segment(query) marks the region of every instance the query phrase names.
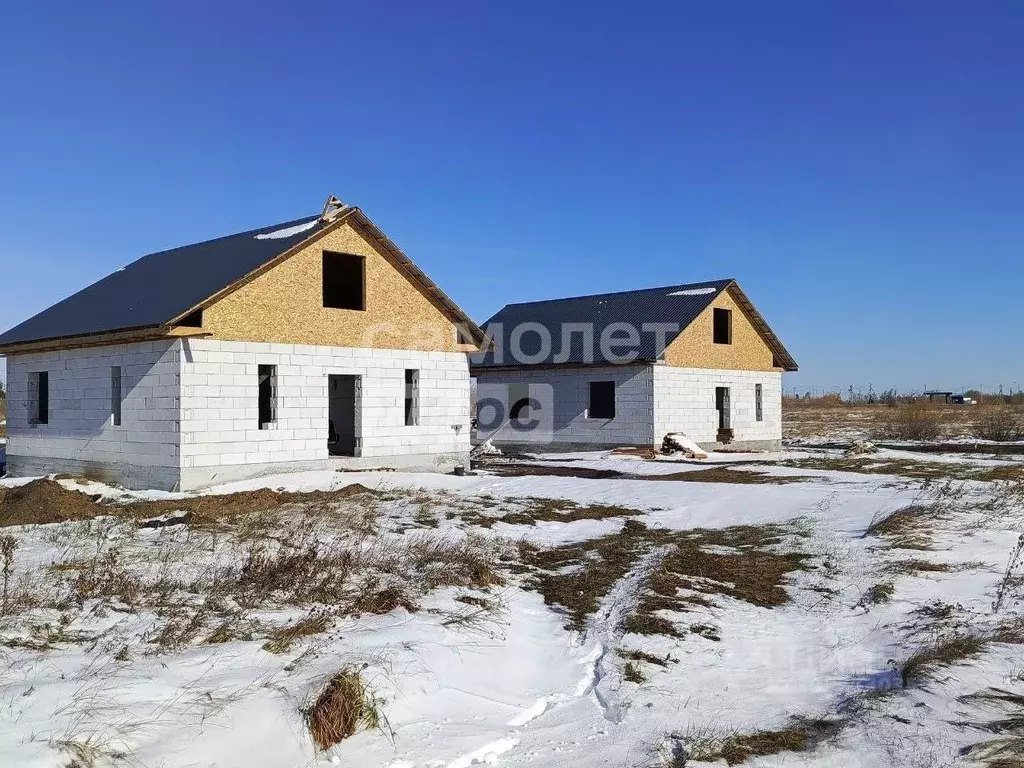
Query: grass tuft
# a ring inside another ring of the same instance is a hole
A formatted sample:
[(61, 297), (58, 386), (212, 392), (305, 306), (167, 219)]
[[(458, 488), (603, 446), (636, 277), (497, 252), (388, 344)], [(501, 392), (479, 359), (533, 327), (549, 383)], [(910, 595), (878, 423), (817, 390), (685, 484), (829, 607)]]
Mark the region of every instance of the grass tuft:
[(932, 531), (932, 525), (941, 517), (942, 513), (939, 507), (912, 504), (895, 510), (872, 521), (864, 534), (887, 539), (894, 548), (928, 550), (933, 548), (931, 539), (929, 535)]
[(843, 720), (833, 720), (794, 718), (788, 727), (775, 730), (763, 730), (745, 734), (733, 733), (723, 737), (702, 734), (697, 738), (685, 738), (689, 743), (688, 757), (703, 762), (716, 762), (723, 759), (729, 766), (743, 764), (753, 758), (779, 754), (785, 752), (805, 752), (813, 749), (823, 742), (837, 737), (847, 723)]
[(327, 632), (331, 624), (331, 616), (324, 612), (315, 612), (292, 624), (273, 631), (263, 647), (267, 652), (278, 654), (287, 652), (297, 639)]
[(376, 729), (380, 727), (382, 717), (379, 710), (380, 702), (370, 691), (362, 678), (360, 670), (350, 667), (334, 675), (311, 707), (304, 712), (308, 728), (315, 743), (320, 749), (328, 749), (356, 733), (359, 728)]
[(875, 605), (887, 603), (891, 602), (895, 589), (893, 582), (881, 582), (870, 587), (866, 590), (862, 600), (863, 605)]
[(624, 680), (628, 682), (640, 685), (646, 682), (646, 678), (643, 674), (640, 668), (635, 662), (627, 661), (624, 665), (622, 675)]
[(904, 661), (900, 667), (901, 682), (904, 688), (924, 685), (934, 677), (940, 669), (953, 665), (974, 657), (981, 653), (990, 641), (989, 637), (967, 634), (956, 634), (938, 640), (932, 644), (920, 649)]

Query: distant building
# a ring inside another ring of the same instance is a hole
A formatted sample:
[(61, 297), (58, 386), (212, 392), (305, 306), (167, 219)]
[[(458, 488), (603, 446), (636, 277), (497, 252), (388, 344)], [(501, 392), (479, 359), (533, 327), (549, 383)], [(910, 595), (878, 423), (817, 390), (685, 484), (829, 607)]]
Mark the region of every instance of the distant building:
[(943, 404), (962, 405), (972, 405), (976, 403), (972, 398), (962, 394), (956, 394), (950, 391), (937, 391), (933, 390), (922, 393), (933, 403), (940, 400)]
[(477, 381), (478, 440), (490, 439), (497, 444), (539, 447), (549, 444), (565, 447), (628, 446), (659, 447), (667, 433), (681, 432), (704, 448), (777, 449), (781, 446), (782, 372), (796, 371), (798, 365), (735, 281), (727, 280), (507, 305), (484, 325), (493, 342), (470, 366)]

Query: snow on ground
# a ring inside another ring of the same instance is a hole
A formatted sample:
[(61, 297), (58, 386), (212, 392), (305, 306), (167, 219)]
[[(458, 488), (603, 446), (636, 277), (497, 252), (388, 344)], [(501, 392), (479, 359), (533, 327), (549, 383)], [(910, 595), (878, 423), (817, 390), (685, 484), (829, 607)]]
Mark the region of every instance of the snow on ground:
[[(781, 544), (811, 555), (812, 568), (787, 576), (788, 603), (769, 608), (723, 593), (685, 613), (661, 614), (685, 629), (682, 637), (626, 632), (624, 622), (673, 544), (658, 544), (629, 564), (580, 631), (566, 629), (566, 616), (532, 587), (529, 573), (512, 570), (503, 586), (474, 589), (446, 586), (423, 593), (416, 610), (341, 615), (325, 633), (303, 638), (282, 654), (264, 650), (265, 637), (203, 640), (208, 631), (179, 646), (158, 646), (151, 639), (164, 620), (151, 607), (140, 611), (108, 598), (0, 617), (0, 765), (37, 766), (266, 766), (276, 768), (338, 764), (395, 768), (467, 768), (474, 765), (617, 766), (681, 765), (667, 757), (733, 736), (789, 728), (796, 718), (842, 719), (840, 733), (808, 750), (751, 757), (748, 765), (830, 768), (957, 765), (960, 749), (993, 736), (955, 723), (985, 720), (987, 713), (960, 697), (994, 687), (1024, 692), (1017, 645), (995, 643), (935, 671), (926, 683), (902, 687), (899, 665), (945, 632), (985, 631), (1020, 614), (1019, 594), (1012, 593), (998, 615), (991, 608), (1009, 553), (1024, 527), (1020, 506), (1005, 492), (1004, 505), (985, 510), (997, 487), (970, 481), (948, 499), (906, 477), (785, 468), (766, 464), (795, 454), (715, 455), (711, 464), (760, 464), (736, 470), (809, 477), (802, 483), (776, 484), (647, 480), (642, 476), (708, 469), (708, 462), (651, 461), (603, 452), (532, 456), (534, 463), (621, 471), (634, 479), (325, 471), (279, 475), (215, 487), (210, 496), (270, 488), (300, 493), (336, 490), (358, 482), (389, 499), (380, 512), (383, 547), (397, 546), (428, 508), (438, 519), (410, 534), (521, 540), (543, 550), (590, 542), (619, 532), (633, 518), (657, 532), (790, 523), (799, 533)], [(140, 530), (108, 519), (1, 529), (18, 542), (10, 584), (51, 572), (52, 566), (117, 546), (158, 570), (174, 559), (199, 572), (227, 566), (245, 550), (231, 533), (205, 534), (185, 526)], [(323, 751), (315, 749), (302, 714), (330, 676), (343, 668), (358, 668), (379, 703), (383, 721)], [(527, 499), (570, 500), (580, 505), (623, 506), (639, 513), (576, 520), (501, 521), (485, 527), (468, 509), (515, 509)], [(936, 503), (949, 511), (930, 530), (930, 549), (912, 549), (865, 531), (874, 519), (907, 505)], [(61, 485), (109, 500), (188, 500), (192, 495), (125, 491), (90, 482), (61, 480)], [(275, 622), (300, 620), (308, 608), (282, 604), (256, 608), (246, 617)], [(666, 662), (641, 665), (643, 682), (627, 680), (625, 654), (633, 650)], [(884, 450), (872, 460), (939, 461), (937, 456)], [(495, 609), (474, 613), (465, 595), (486, 599)], [(891, 583), (891, 598), (871, 601), (872, 588)], [(994, 460), (952, 456), (940, 460), (977, 464)], [(28, 480), (5, 479), (0, 488), (17, 488)], [(717, 549), (743, 554), (741, 544)], [(288, 536), (288, 523), (273, 536)]]

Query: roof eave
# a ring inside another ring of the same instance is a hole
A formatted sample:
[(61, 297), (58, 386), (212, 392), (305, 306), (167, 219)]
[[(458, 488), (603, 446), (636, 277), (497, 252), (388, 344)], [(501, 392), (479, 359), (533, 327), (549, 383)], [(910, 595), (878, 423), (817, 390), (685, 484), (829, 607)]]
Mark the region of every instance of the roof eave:
[(782, 343), (763, 317), (734, 279), (724, 290), (729, 291), (733, 298), (744, 310), (755, 327), (765, 340), (777, 360), (781, 363), (781, 367), (787, 372), (794, 372), (798, 370), (798, 364)]
[(199, 328), (172, 327), (166, 324), (160, 324), (74, 335), (53, 337), (0, 344), (0, 356), (9, 356), (36, 352), (149, 341), (207, 336), (211, 334)]

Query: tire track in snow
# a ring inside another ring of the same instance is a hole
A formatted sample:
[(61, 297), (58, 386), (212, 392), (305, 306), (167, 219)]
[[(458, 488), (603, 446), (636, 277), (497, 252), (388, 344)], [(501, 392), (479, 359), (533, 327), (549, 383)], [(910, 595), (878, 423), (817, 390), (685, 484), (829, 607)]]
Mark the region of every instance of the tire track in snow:
[(626, 616), (637, 604), (641, 587), (653, 570), (657, 568), (674, 546), (666, 545), (650, 551), (617, 583), (604, 599), (592, 618), (585, 637), (585, 641), (596, 640), (594, 659), (586, 692), (592, 692), (606, 719), (614, 724), (620, 723), (624, 716), (621, 705), (613, 699), (609, 692), (602, 689), (602, 683), (607, 679), (609, 671), (606, 665), (607, 656), (615, 649), (624, 634), (624, 624)]
[[(585, 673), (571, 693), (556, 692), (543, 697), (506, 723), (510, 727), (521, 728), (535, 721), (553, 708), (592, 694), (605, 719), (614, 724), (620, 723), (625, 716), (622, 707), (602, 685), (609, 677), (607, 659), (624, 635), (624, 623), (628, 614), (637, 604), (641, 588), (653, 570), (657, 568), (675, 545), (666, 545), (649, 551), (605, 596), (589, 623), (581, 645), (594, 641), (594, 647), (578, 662), (587, 668)], [(446, 768), (464, 768), (478, 763), (495, 764), (499, 756), (518, 745), (520, 732), (515, 730), (505, 737), (455, 759), (447, 764)]]

